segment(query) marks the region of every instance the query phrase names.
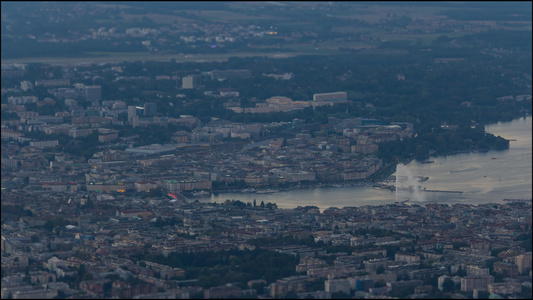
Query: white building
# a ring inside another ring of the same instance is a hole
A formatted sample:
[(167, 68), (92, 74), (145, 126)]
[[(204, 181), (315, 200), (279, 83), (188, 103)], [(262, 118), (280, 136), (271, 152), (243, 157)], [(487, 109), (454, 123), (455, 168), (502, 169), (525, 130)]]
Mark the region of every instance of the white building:
[(20, 104), (33, 103), (37, 103), (38, 101), (38, 97), (34, 96), (19, 96), (17, 97), (12, 96), (8, 97), (8, 103), (11, 104)]
[(30, 146), (35, 148), (42, 149), (50, 147), (54, 147), (58, 145), (58, 140), (49, 140), (47, 141), (30, 141)]
[(477, 266), (472, 266), (470, 265), (466, 267), (467, 275), (468, 276), (484, 276), (489, 275), (489, 269), (487, 268), (481, 268)]
[(472, 291), (475, 289), (482, 291), (486, 291), (488, 287), (488, 285), (494, 283), (494, 277), (490, 275), (486, 275), (488, 276), (469, 276), (461, 278), (461, 291)]
[(408, 264), (416, 264), (420, 263), (420, 257), (417, 255), (406, 254), (400, 253), (396, 253), (395, 256), (395, 261), (402, 262), (404, 262)]
[(198, 75), (190, 75), (182, 78), (182, 88), (185, 89), (190, 89), (197, 88), (200, 83), (201, 79), (202, 78)]
[(350, 279), (348, 278), (344, 279), (336, 279), (326, 280), (324, 283), (326, 293), (327, 292), (334, 293), (343, 292), (348, 295), (350, 295), (352, 289), (355, 289), (355, 279), (353, 278)]
[(101, 92), (101, 86), (85, 86), (85, 97), (87, 101), (98, 102), (100, 101), (102, 97)]
[(319, 102), (326, 101), (332, 102), (341, 101), (347, 101), (347, 93), (345, 92), (335, 92), (331, 93), (324, 93), (314, 94), (313, 97), (313, 101)]
[(22, 91), (26, 91), (32, 89), (33, 89), (33, 84), (31, 82), (27, 81), (23, 81), (20, 83)]
[(531, 271), (532, 267), (532, 252), (527, 252), (527, 253), (519, 255), (515, 257), (515, 263), (518, 267), (518, 270), (519, 274), (525, 274), (530, 271)]
[(137, 110), (136, 106), (128, 106), (128, 121), (133, 128), (137, 127), (138, 125), (139, 119), (137, 114)]

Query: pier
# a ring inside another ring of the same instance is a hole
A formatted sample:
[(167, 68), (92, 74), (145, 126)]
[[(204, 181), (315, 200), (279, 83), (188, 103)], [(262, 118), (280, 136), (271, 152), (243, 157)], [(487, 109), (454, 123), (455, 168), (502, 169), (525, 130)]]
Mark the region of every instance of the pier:
[(529, 202), (532, 202), (532, 199), (510, 199), (507, 198), (503, 199), (503, 201), (508, 202), (516, 202), (514, 203), (521, 202), (525, 203)]
[(456, 191), (440, 190), (428, 190), (424, 188), (423, 191), (426, 192), (434, 192), (451, 193), (456, 193), (461, 194), (464, 192), (462, 191)]
[[(410, 187), (405, 187), (401, 186), (397, 187), (393, 185), (387, 185), (383, 184), (381, 185), (375, 185), (372, 187), (383, 189), (387, 189), (393, 191), (399, 190), (402, 191), (408, 191), (412, 192), (414, 188)], [(418, 189), (419, 191), (430, 192), (434, 192), (451, 193), (455, 193), (462, 194), (463, 192), (464, 191), (444, 190), (430, 190), (425, 188), (421, 189), (419, 185)]]

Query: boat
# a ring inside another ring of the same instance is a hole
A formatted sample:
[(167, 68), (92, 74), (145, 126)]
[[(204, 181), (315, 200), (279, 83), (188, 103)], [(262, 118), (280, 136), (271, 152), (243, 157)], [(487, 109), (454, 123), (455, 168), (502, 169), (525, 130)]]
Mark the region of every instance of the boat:
[(430, 160), (432, 161), (429, 160), (427, 160), (422, 163), (425, 164), (434, 163), (434, 161)]
[(490, 158), (493, 160), (494, 160), (498, 159), (495, 157)]
[(257, 194), (269, 194), (278, 192), (278, 190), (274, 190), (269, 189), (265, 190), (257, 191)]
[(247, 188), (242, 190), (241, 189), (241, 193), (255, 193), (258, 191), (255, 189), (251, 188)]
[(210, 193), (205, 191), (198, 191), (200, 192), (195, 192), (194, 191), (193, 196), (201, 197), (202, 196), (206, 196), (210, 195)]

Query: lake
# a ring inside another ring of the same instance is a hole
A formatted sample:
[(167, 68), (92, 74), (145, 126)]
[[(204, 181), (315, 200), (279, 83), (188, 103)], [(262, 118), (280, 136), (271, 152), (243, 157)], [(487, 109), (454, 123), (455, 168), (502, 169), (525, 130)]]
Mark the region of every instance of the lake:
[[(418, 203), (422, 205), (429, 203), (442, 203), (451, 204), (456, 203), (475, 204), (499, 202), (506, 198), (513, 199), (532, 199), (532, 116), (516, 119), (510, 122), (499, 122), (485, 127), (486, 131), (511, 140), (509, 149), (472, 153), (464, 153), (447, 156), (431, 157), (432, 163), (422, 163), (414, 160), (405, 166), (414, 176), (428, 177), (427, 181), (415, 183), (421, 187), (420, 197), (415, 197), (410, 191), (398, 191), (398, 199), (395, 191), (378, 189), (365, 185), (349, 187), (325, 187), (310, 189), (300, 189), (270, 194), (257, 194), (223, 193), (205, 198), (199, 198), (200, 202), (215, 202), (220, 203), (228, 199), (240, 200), (244, 202), (252, 202), (255, 198), (258, 204), (262, 201), (276, 203), (279, 208), (294, 208), (298, 206), (314, 205), (323, 210), (329, 207), (339, 207), (389, 204), (394, 202), (408, 200), (412, 203)], [(451, 191), (462, 191), (462, 193), (438, 192), (431, 192), (423, 191), (424, 187), (426, 190)]]

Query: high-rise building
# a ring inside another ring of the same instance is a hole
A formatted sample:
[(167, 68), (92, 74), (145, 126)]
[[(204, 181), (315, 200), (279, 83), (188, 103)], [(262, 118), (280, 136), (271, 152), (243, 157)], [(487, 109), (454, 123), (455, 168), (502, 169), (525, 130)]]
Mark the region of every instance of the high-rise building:
[(44, 80), (39, 80), (35, 81), (35, 87), (42, 86), (46, 87), (57, 86), (69, 86), (70, 84), (70, 80), (68, 79), (42, 79)]
[(182, 88), (185, 89), (190, 89), (197, 88), (198, 86), (201, 82), (201, 76), (199, 75), (190, 75), (182, 78)]
[(155, 116), (157, 107), (155, 102), (146, 102), (144, 105), (144, 116), (147, 117), (151, 117)]
[(472, 291), (475, 289), (483, 291), (487, 291), (488, 284), (490, 284), (494, 283), (494, 277), (491, 275), (487, 275), (483, 276), (470, 276), (462, 277), (461, 280), (461, 291)]
[(96, 102), (102, 101), (101, 100), (102, 96), (101, 95), (101, 86), (86, 86), (85, 89), (85, 98), (87, 101)]
[(492, 294), (504, 295), (513, 294), (517, 294), (521, 292), (522, 290), (522, 285), (518, 282), (504, 282), (500, 283), (493, 283), (488, 285), (488, 292)]
[(494, 263), (493, 268), (494, 273), (499, 273), (507, 277), (516, 277), (519, 275), (518, 266), (514, 264), (510, 263), (507, 263), (499, 261)]
[(518, 270), (519, 274), (525, 274), (532, 270), (532, 252), (527, 252), (527, 253), (519, 255), (515, 257), (515, 264), (518, 266)]
[(128, 121), (133, 128), (135, 128), (138, 124), (138, 119), (137, 110), (136, 106), (128, 106)]
[(489, 269), (487, 268), (482, 268), (478, 266), (475, 266), (469, 265), (466, 267), (467, 275), (468, 276), (483, 276), (490, 275), (489, 273)]

